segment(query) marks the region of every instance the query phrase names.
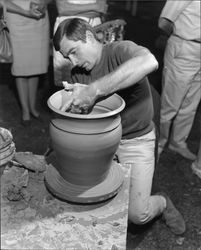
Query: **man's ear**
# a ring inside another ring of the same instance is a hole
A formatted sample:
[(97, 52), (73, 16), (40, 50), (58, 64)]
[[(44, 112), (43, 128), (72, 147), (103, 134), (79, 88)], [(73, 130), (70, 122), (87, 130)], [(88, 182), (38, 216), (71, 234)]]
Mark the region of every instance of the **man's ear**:
[(88, 30), (86, 32), (86, 41), (90, 41), (93, 42), (94, 40), (94, 36), (92, 32)]

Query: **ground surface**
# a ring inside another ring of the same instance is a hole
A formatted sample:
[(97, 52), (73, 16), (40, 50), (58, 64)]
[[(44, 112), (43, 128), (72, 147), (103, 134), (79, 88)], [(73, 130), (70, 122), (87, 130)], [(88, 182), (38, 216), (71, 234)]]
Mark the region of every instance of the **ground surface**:
[[(171, 198), (177, 207), (183, 215), (187, 225), (187, 230), (184, 235), (180, 237), (173, 235), (170, 231), (160, 219), (150, 224), (143, 227), (137, 227), (131, 224), (128, 228), (127, 243), (127, 249), (146, 250), (201, 250), (201, 180), (194, 175), (190, 169), (191, 161), (185, 159), (177, 154), (175, 154), (167, 149), (162, 155), (158, 165), (156, 168), (153, 188), (153, 192), (159, 191), (165, 191)], [(41, 79), (41, 84), (38, 95), (38, 105), (43, 121), (32, 120), (32, 125), (28, 128), (23, 127), (20, 123), (21, 116), (20, 109), (15, 90), (13, 80), (9, 73), (9, 66), (0, 65), (0, 72), (1, 76), (0, 81), (0, 126), (8, 129), (12, 132), (17, 151), (30, 151), (36, 154), (44, 154), (49, 143), (49, 137), (48, 128), (51, 117), (51, 113), (48, 108), (46, 102), (49, 95), (57, 90), (52, 83), (52, 72), (50, 66), (49, 79), (45, 82), (45, 78)], [(150, 76), (151, 82), (160, 93), (162, 59), (161, 61), (163, 51), (157, 50), (153, 44), (158, 35), (158, 31), (156, 27), (156, 19), (150, 19), (145, 14), (144, 18), (132, 18), (128, 16), (124, 16), (127, 22), (126, 33), (126, 38), (130, 39), (148, 47), (156, 56), (160, 63), (160, 67), (157, 73)], [(201, 117), (201, 104), (200, 106), (188, 141), (189, 147), (196, 154), (200, 135), (199, 129)]]

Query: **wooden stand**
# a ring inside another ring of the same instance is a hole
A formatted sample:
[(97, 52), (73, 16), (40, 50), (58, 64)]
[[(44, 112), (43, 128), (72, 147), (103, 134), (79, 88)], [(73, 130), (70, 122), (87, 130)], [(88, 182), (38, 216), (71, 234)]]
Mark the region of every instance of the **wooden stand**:
[(127, 222), (128, 218), (128, 206), (130, 178), (130, 166), (122, 166), (125, 178), (121, 189), (115, 197), (103, 203), (88, 205), (76, 205), (61, 201), (50, 194), (47, 190), (44, 184), (44, 173), (37, 175), (29, 171), (29, 180), (26, 190), (32, 198), (28, 201), (24, 200), (16, 201), (9, 201), (6, 196), (10, 184), (17, 169), (16, 167), (8, 168), (5, 170), (1, 178), (1, 249), (8, 250), (14, 249), (19, 250), (28, 249), (32, 250), (53, 249), (65, 250), (76, 249), (82, 250), (83, 249), (99, 250), (119, 249), (123, 250), (126, 249)]

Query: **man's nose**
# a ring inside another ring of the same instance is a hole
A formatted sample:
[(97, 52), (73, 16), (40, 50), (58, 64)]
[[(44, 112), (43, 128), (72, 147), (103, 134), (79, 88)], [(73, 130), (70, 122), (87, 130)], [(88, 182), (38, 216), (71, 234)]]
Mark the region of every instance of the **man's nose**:
[(72, 65), (75, 66), (77, 65), (77, 61), (76, 60), (73, 56), (69, 55), (69, 59)]

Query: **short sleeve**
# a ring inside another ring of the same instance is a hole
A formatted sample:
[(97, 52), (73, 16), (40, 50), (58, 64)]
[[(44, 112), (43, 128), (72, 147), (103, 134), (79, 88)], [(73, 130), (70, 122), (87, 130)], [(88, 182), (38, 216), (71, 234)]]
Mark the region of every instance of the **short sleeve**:
[(141, 50), (145, 49), (145, 47), (137, 45), (137, 44), (131, 41), (124, 40), (116, 43), (116, 46), (114, 46), (114, 53), (112, 54), (116, 56), (116, 60), (120, 62), (118, 63), (122, 63), (136, 56), (137, 56), (138, 52)]
[(160, 18), (165, 18), (173, 22), (177, 19), (180, 14), (192, 1), (193, 0), (180, 1), (182, 0), (177, 0), (171, 1), (173, 0), (167, 0), (167, 1), (161, 13)]

